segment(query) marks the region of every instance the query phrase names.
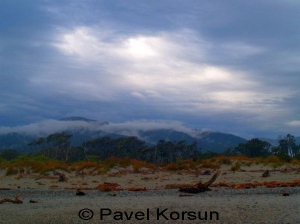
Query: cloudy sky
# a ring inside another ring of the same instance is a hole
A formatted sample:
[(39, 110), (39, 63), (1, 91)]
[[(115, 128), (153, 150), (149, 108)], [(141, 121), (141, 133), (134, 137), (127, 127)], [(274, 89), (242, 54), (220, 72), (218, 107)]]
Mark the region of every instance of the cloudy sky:
[(300, 136), (300, 0), (226, 0), (205, 1), (199, 0), (155, 0), (151, 1), (135, 0), (83, 0), (77, 1), (49, 0), (1, 0), (0, 8), (0, 126), (11, 127), (49, 119), (56, 119), (72, 116), (81, 116), (102, 121), (119, 122), (146, 120), (157, 121), (179, 122), (189, 127), (200, 129), (208, 129), (231, 133), (247, 138), (264, 136), (275, 138), (279, 135), (290, 133)]

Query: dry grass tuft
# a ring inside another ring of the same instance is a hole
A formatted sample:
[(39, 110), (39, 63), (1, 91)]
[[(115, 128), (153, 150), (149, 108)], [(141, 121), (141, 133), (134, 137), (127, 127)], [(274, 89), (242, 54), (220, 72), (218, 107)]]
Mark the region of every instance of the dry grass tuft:
[(122, 190), (119, 187), (120, 185), (116, 183), (112, 183), (104, 182), (103, 184), (99, 184), (98, 186), (93, 189), (98, 190), (99, 190), (103, 192), (115, 191), (120, 190)]
[(190, 171), (193, 170), (197, 170), (200, 164), (200, 161), (194, 161), (193, 159), (183, 160), (179, 159), (176, 163), (171, 163), (167, 164), (162, 167), (165, 170), (173, 171), (184, 170)]
[(130, 161), (133, 168), (134, 172), (136, 172), (136, 173), (141, 171), (142, 168), (146, 168), (153, 169), (157, 168), (157, 166), (153, 164), (147, 163), (147, 162), (134, 159), (133, 159)]
[(207, 168), (216, 169), (220, 169), (220, 165), (216, 159), (206, 159), (208, 160), (203, 160), (201, 166), (201, 168)]
[(232, 163), (231, 157), (225, 156), (219, 156), (215, 158), (217, 159), (216, 160), (221, 166), (222, 164), (227, 165), (231, 165)]
[(235, 162), (235, 164), (230, 167), (231, 172), (232, 171), (236, 171), (240, 170), (240, 163), (239, 162)]

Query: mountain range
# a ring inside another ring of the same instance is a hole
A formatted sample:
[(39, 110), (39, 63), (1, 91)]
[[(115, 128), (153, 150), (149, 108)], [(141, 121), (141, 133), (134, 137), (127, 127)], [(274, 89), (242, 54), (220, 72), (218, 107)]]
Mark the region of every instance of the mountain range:
[[(46, 137), (50, 134), (58, 132), (66, 132), (72, 134), (72, 145), (76, 146), (80, 145), (85, 141), (100, 137), (106, 137), (117, 138), (127, 136), (135, 136), (144, 141), (149, 145), (155, 145), (159, 140), (180, 141), (185, 141), (188, 143), (196, 142), (203, 152), (208, 151), (221, 152), (228, 148), (233, 148), (239, 144), (248, 141), (241, 137), (231, 134), (214, 131), (200, 130), (191, 129), (176, 121), (148, 121), (144, 120), (140, 121), (130, 121), (122, 123), (112, 123), (105, 121), (103, 122), (82, 117), (69, 117), (58, 120), (46, 120), (22, 126), (12, 127), (0, 127), (0, 149), (15, 149), (22, 152), (26, 152), (30, 150), (27, 144), (35, 139), (42, 137)], [(270, 139), (269, 143), (273, 144), (277, 141)]]

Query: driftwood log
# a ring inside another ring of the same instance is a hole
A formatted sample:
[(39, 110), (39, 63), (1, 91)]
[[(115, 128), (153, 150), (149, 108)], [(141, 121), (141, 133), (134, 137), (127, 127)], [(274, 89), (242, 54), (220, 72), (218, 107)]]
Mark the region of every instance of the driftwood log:
[(76, 189), (76, 196), (84, 196), (86, 194), (84, 192), (79, 189)]
[(38, 203), (38, 201), (34, 200), (30, 200), (29, 203)]
[(58, 172), (54, 170), (53, 173), (55, 176), (59, 176), (58, 182), (66, 182), (67, 180), (66, 175), (63, 173)]
[(262, 175), (262, 177), (269, 177), (270, 175), (269, 171), (267, 169)]
[(17, 195), (15, 195), (15, 200), (14, 200), (7, 198), (0, 200), (0, 204), (1, 204), (5, 202), (9, 202), (17, 204), (21, 204), (24, 202), (20, 200), (19, 201), (19, 196)]
[(179, 197), (186, 197), (195, 196), (193, 194), (179, 194)]
[(211, 189), (209, 187), (216, 179), (219, 175), (221, 173), (219, 170), (218, 172), (214, 174), (210, 180), (204, 183), (203, 184), (200, 180), (194, 187), (182, 188), (179, 189), (180, 192), (191, 193), (199, 193), (207, 191), (210, 191)]

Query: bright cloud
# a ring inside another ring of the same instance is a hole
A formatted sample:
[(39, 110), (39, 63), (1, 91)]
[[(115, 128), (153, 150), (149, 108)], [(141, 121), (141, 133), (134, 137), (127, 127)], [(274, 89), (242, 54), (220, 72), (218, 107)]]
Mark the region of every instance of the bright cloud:
[(287, 125), (294, 127), (300, 127), (300, 120), (292, 120), (294, 121), (287, 122)]
[[(98, 70), (88, 81), (89, 89), (96, 89), (91, 86), (98, 84), (97, 79), (102, 73), (106, 74), (104, 82), (108, 84), (114, 91), (115, 96), (126, 93), (134, 97), (145, 100), (152, 97), (163, 102), (183, 102), (192, 101), (189, 105), (195, 113), (206, 109), (224, 110), (225, 103), (227, 110), (239, 110), (237, 106), (249, 103), (248, 112), (255, 113), (259, 112), (254, 104), (269, 101), (273, 102), (288, 96), (289, 92), (272, 91), (266, 94), (259, 82), (251, 78), (251, 73), (206, 63), (204, 55), (210, 50), (211, 44), (191, 30), (183, 30), (172, 33), (168, 32), (158, 33), (150, 36), (141, 34), (124, 36), (118, 36), (112, 31), (104, 31), (100, 28), (79, 27), (61, 33), (55, 47), (84, 66), (88, 64), (96, 66)], [(239, 52), (239, 57), (262, 53), (265, 49), (247, 44), (231, 42), (224, 47), (231, 50), (230, 55), (234, 52)], [(77, 91), (81, 85), (84, 86), (85, 81), (79, 77), (73, 77), (79, 79), (80, 85), (75, 86)], [(204, 102), (208, 105), (200, 108), (196, 105)], [(270, 107), (264, 109), (269, 110), (275, 109)], [(96, 82), (91, 82), (92, 78)]]
[(158, 41), (154, 38), (138, 37), (136, 38), (132, 38), (128, 39), (125, 48), (125, 52), (130, 54), (131, 55), (135, 58), (140, 59), (156, 56), (158, 53), (156, 48), (157, 48), (158, 43), (155, 43)]

